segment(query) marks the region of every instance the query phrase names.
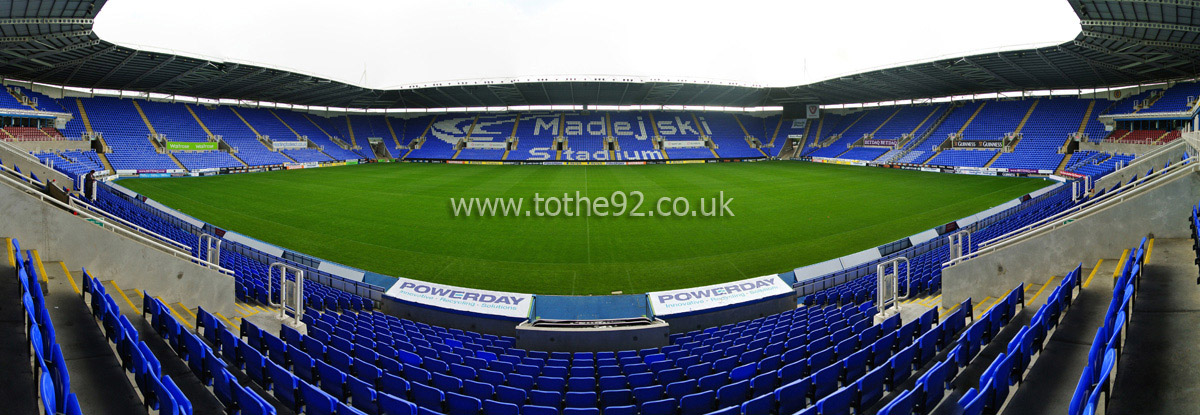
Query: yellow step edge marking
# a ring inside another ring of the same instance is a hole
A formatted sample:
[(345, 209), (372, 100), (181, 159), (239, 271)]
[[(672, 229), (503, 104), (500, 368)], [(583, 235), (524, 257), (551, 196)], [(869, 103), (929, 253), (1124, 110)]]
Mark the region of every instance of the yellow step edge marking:
[(219, 312), (212, 313), (226, 323), (228, 329), (231, 329), (238, 326), (234, 324)]
[(35, 262), (37, 266), (43, 283), (49, 284), (47, 275), (38, 251), (35, 249), (31, 251)]
[(190, 329), (194, 329), (193, 325), (186, 319), (181, 315), (167, 302), (160, 297), (154, 297), (165, 305), (171, 312), (176, 318), (178, 320), (184, 324)]
[(953, 312), (959, 308), (961, 304), (957, 304), (938, 315), (940, 320), (949, 314)]
[(78, 286), (75, 282), (72, 275), (66, 266), (64, 262), (59, 262), (59, 263), (68, 279), (74, 291), (78, 294), (82, 293), (81, 292)]
[(1030, 298), (1026, 299), (1026, 304), (1032, 303), (1051, 283), (1057, 276), (1053, 276), (1044, 283), (1040, 289), (1038, 289), (1036, 293)]
[(10, 267), (16, 267), (16, 262), (11, 238), (4, 238), (4, 241), (8, 255), (8, 261)]
[(1100, 259), (1095, 266), (1089, 276), (1084, 282), (1082, 286), (1083, 288), (1087, 288), (1100, 267), (1104, 260)]
[(235, 302), (234, 305), (239, 309), (243, 311), (247, 310), (247, 308), (239, 303)]
[(1113, 277), (1114, 280), (1118, 278), (1121, 274), (1122, 269), (1125, 263), (1128, 258), (1130, 251), (1129, 249), (1125, 249), (1122, 254), (1121, 258), (1118, 263), (1116, 269), (1114, 270)]
[(993, 308), (1005, 299), (1008, 295), (1012, 293), (1013, 289), (1009, 289), (1005, 294), (1000, 297), (998, 297), (994, 303), (989, 307), (987, 308), (989, 309)]
[(136, 312), (141, 313), (141, 311), (130, 299), (124, 292), (116, 282), (112, 280), (107, 281), (127, 302), (132, 309)]
[(192, 317), (193, 321), (197, 318), (196, 314), (190, 311), (190, 309), (185, 305), (181, 302), (177, 302), (176, 304), (181, 308), (189, 315)]
[(1144, 265), (1149, 262), (1154, 244), (1154, 240), (1155, 239), (1151, 238), (1148, 243), (1143, 265)]
[(985, 305), (992, 297), (988, 296), (981, 301), (973, 307), (973, 310), (974, 314), (979, 314), (980, 308), (980, 307)]

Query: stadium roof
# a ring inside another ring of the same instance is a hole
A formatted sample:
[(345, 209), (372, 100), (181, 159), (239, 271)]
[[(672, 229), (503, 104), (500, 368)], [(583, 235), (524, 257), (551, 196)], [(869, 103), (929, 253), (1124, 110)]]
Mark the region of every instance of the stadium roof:
[[(357, 108), (438, 108), (543, 105), (682, 105), (747, 107), (805, 103), (837, 104), (886, 101), (1024, 90), (1077, 89), (1127, 85), (1197, 77), (1200, 72), (1200, 0), (1068, 0), (1080, 18), (1081, 32), (1074, 40), (1055, 46), (963, 56), (865, 72), (801, 86), (773, 88), (715, 83), (692, 83), (657, 79), (592, 77), (515, 79), (486, 83), (437, 83), (410, 89), (388, 90), (370, 89), (309, 75), (256, 66), (138, 50), (103, 41), (91, 31), (93, 19), (106, 1), (49, 0), (7, 2), (0, 9), (0, 76), (74, 87), (142, 91), (198, 97), (267, 101), (302, 105)], [(1020, 23), (1014, 21), (1013, 30), (1021, 30)]]

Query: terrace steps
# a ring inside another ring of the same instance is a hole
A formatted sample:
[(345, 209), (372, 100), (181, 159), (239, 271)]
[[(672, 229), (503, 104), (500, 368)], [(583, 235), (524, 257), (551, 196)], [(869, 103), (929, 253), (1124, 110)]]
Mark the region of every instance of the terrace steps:
[(941, 152), (941, 150), (939, 150), (933, 152), (930, 157), (929, 157), (920, 163), (918, 164), (925, 164), (937, 157)]
[(115, 170), (112, 166), (108, 159), (106, 154), (97, 152), (97, 155), (105, 169), (111, 172), (115, 172)]
[(298, 140), (302, 136), (297, 132), (273, 110), (268, 109), (268, 112), (278, 120), (282, 124), (293, 134), (295, 135)]
[(83, 123), (86, 131), (90, 134), (95, 133), (90, 123), (90, 121), (81, 99), (77, 98), (76, 97), (75, 101), (79, 111)]
[[(750, 135), (744, 126), (739, 117), (735, 116), (734, 117), (735, 121), (739, 127), (739, 129), (743, 132), (744, 136), (749, 137), (750, 137)], [(773, 140), (772, 138), (771, 144), (773, 144)]]
[[(715, 148), (709, 148), (710, 152), (712, 153), (714, 158), (718, 158), (719, 159), (720, 157), (715, 150)], [(759, 150), (760, 152), (762, 151), (760, 150)]]
[(977, 116), (986, 105), (988, 101), (983, 101), (977, 108), (974, 112), (957, 132), (960, 136), (964, 132)]
[(285, 153), (281, 151), (277, 152), (277, 153), (283, 156), (289, 160), (294, 163), (298, 163), (297, 161), (290, 156)]
[(992, 158), (984, 165), (985, 168), (989, 168), (1000, 156), (1004, 152), (1002, 151), (996, 151)]
[[(148, 118), (145, 114), (137, 100), (130, 100), (142, 120), (152, 135), (158, 135), (155, 129)], [(169, 153), (154, 140), (147, 137), (147, 139), (158, 152), (163, 153)], [(182, 168), (184, 167), (171, 155), (172, 160)]]
[(1015, 134), (1019, 134), (1039, 104), (1040, 100), (1035, 100), (1026, 113), (1023, 118), (1015, 129), (1013, 133)]
[(398, 150), (401, 146), (390, 120), (385, 116), (384, 122), (388, 129), (389, 133), (395, 144)]
[(872, 136), (877, 132), (890, 121), (900, 112), (902, 108), (899, 108), (894, 112), (886, 119), (875, 128), (871, 133)]
[[(139, 116), (149, 130), (151, 134), (157, 134), (156, 130), (144, 112), (137, 100), (131, 100), (131, 101)], [(159, 146), (155, 145), (156, 149)]]
[(353, 148), (357, 146), (357, 142), (355, 133), (350, 119), (348, 115), (344, 117), (347, 125), (348, 133), (350, 137), (351, 143), (351, 147)]
[(1088, 121), (1095, 108), (1096, 100), (1089, 101), (1090, 102), (1077, 131), (1078, 134), (1082, 134), (1085, 132)]
[(183, 105), (187, 110), (206, 134), (206, 135), (210, 137), (215, 136), (212, 133), (198, 116), (192, 108), (191, 105)]
[(859, 116), (844, 129), (837, 134), (839, 135), (843, 135), (850, 129), (864, 118), (868, 113), (868, 111), (862, 111)]
[(256, 137), (261, 137), (261, 135), (234, 107), (230, 106), (229, 109), (254, 133)]
[(1066, 169), (1067, 165), (1071, 158), (1071, 154), (1065, 154), (1062, 158), (1062, 160), (1055, 170), (1054, 169), (1055, 173), (1060, 173)]
[(230, 152), (229, 155), (231, 156), (240, 163), (241, 163), (243, 167), (248, 167), (248, 164), (243, 160), (234, 152)]
[(6, 137), (11, 139), (15, 138), (12, 134), (7, 131), (7, 130), (0, 128), (0, 132), (4, 132), (3, 133)]
[(454, 154), (451, 158), (453, 160), (457, 159), (457, 158), (460, 154), (462, 150), (461, 148), (459, 149), (457, 149)]
[[(769, 146), (773, 146), (775, 142), (783, 123), (783, 117), (781, 116), (772, 134)], [(804, 140), (807, 141), (807, 130), (810, 126), (806, 123), (806, 131), (805, 135)]]
[(164, 153), (167, 154), (170, 159), (181, 169), (185, 171), (188, 171), (184, 165), (178, 160), (172, 152), (168, 151)]
[(333, 137), (310, 117), (309, 118), (309, 114), (302, 113), (301, 115), (310, 123), (314, 126), (326, 136), (326, 138), (333, 139)]

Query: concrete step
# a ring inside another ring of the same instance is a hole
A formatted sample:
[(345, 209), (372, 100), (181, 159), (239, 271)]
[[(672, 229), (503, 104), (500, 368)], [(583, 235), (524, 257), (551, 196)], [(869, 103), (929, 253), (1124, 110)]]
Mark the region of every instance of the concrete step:
[(1109, 413), (1139, 413), (1172, 414), (1196, 413), (1196, 408), (1200, 408), (1200, 371), (1196, 371), (1196, 362), (1200, 360), (1200, 332), (1195, 328), (1200, 327), (1200, 290), (1197, 286), (1198, 269), (1195, 263), (1196, 256), (1190, 239), (1156, 239), (1148, 246), (1145, 267), (1128, 329), (1125, 347), (1119, 359), (1116, 380), (1108, 407)]
[(1066, 413), (1077, 382), (1086, 363), (1091, 343), (1097, 329), (1101, 324), (1111, 296), (1113, 284), (1112, 274), (1117, 267), (1118, 260), (1103, 260), (1095, 267), (1083, 270), (1082, 276), (1086, 286), (1076, 294), (1071, 306), (1048, 339), (1042, 351), (1031, 364), (1023, 384), (1012, 394), (1003, 414), (1059, 414)]

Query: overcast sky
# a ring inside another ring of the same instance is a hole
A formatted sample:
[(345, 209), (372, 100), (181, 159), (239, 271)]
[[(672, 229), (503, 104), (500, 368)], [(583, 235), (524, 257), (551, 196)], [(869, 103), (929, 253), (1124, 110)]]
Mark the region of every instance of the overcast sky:
[(534, 76), (581, 75), (622, 75), (732, 81), (773, 86), (800, 85), (870, 69), (955, 54), (1060, 43), (1072, 39), (1081, 29), (1067, 0), (887, 0), (790, 0), (786, 1), (628, 0), (582, 1), (550, 0), (505, 1), (297, 0), (109, 0), (97, 18), (93, 28), (102, 39), (126, 46), (291, 70), (373, 88), (391, 88), (426, 82)]

